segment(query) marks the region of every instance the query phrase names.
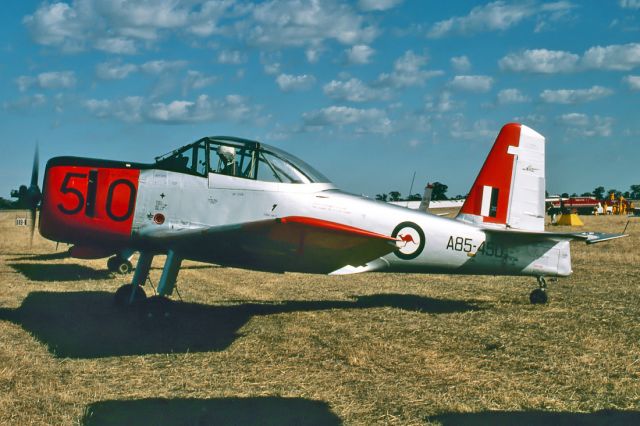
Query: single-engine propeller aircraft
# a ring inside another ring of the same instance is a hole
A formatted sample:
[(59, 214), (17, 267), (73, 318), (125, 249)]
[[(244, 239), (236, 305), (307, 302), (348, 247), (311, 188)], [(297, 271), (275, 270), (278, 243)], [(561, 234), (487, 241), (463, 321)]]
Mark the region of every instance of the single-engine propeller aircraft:
[[(446, 218), (342, 192), (318, 171), (294, 156), (264, 143), (230, 137), (205, 137), (146, 164), (73, 157), (54, 157), (47, 162), (43, 187), (39, 231), (45, 239), (72, 244), (71, 255), (80, 258), (99, 258), (117, 255), (109, 260), (112, 268), (120, 267), (135, 250), (140, 253), (131, 284), (124, 285), (115, 293), (117, 303), (132, 303), (146, 298), (141, 286), (145, 285), (154, 255), (167, 255), (157, 289), (159, 296), (172, 295), (183, 258), (263, 271), (347, 274), (366, 272), (398, 272), (503, 275), (525, 275), (537, 278), (538, 287), (530, 293), (531, 303), (546, 303), (546, 278), (571, 275), (570, 240), (582, 240), (590, 244), (617, 238), (624, 234), (544, 232), (545, 138), (525, 125), (510, 123), (502, 128), (457, 218)], [(30, 186), (26, 190), (32, 203), (38, 203), (37, 156)]]

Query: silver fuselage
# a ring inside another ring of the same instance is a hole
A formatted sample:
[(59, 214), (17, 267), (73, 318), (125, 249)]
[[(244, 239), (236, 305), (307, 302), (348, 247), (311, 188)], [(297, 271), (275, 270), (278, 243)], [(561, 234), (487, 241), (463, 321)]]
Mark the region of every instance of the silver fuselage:
[[(138, 233), (149, 227), (163, 226), (178, 229), (222, 226), (290, 216), (305, 216), (347, 225), (385, 235), (392, 235), (401, 228), (414, 233), (410, 241), (399, 242), (397, 251), (358, 267), (346, 267), (335, 273), (350, 273), (370, 271), (470, 274), (552, 276), (568, 276), (571, 272), (569, 241), (535, 240), (521, 236), (516, 232), (488, 233), (481, 227), (454, 219), (439, 217), (428, 213), (397, 206), (340, 191), (328, 183), (293, 184), (266, 182), (211, 173), (207, 178), (163, 170), (152, 169), (141, 171), (132, 232)], [(152, 213), (161, 212), (167, 219), (161, 226), (153, 222)], [(202, 253), (197, 259), (215, 263), (218, 257)]]

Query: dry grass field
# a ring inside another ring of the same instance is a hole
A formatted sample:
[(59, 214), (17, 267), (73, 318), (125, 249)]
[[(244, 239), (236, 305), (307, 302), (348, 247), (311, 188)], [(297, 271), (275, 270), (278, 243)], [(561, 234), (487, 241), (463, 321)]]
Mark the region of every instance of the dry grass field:
[[(270, 274), (185, 262), (178, 281), (180, 296), (165, 315), (150, 315), (145, 310), (118, 310), (112, 303), (112, 293), (131, 278), (106, 273), (106, 260), (89, 261), (66, 258), (62, 247), (36, 236), (32, 250), (28, 246), (28, 228), (15, 226), (16, 212), (0, 212), (0, 424), (367, 424), (640, 424), (640, 219), (630, 219), (629, 238), (590, 246), (572, 242), (574, 275), (550, 284), (550, 304), (530, 306), (527, 295), (535, 286), (534, 278), (427, 275), (371, 274), (335, 277), (294, 274)], [(622, 231), (628, 218), (610, 217), (584, 217), (586, 230)], [(163, 258), (155, 260), (152, 281), (158, 281)]]

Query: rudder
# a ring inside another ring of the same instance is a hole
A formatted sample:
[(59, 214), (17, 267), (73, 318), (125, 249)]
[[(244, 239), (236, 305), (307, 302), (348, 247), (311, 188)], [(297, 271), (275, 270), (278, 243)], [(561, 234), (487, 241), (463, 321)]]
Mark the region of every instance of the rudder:
[(456, 219), (467, 222), (492, 226), (519, 229), (531, 231), (544, 231), (545, 167), (545, 138), (527, 126), (517, 123), (509, 123), (502, 128)]

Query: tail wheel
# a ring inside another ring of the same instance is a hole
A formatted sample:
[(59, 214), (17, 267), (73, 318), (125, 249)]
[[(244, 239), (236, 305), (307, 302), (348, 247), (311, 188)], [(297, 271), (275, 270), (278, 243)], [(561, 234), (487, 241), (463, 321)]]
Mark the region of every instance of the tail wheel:
[(548, 296), (546, 291), (540, 288), (536, 289), (531, 292), (529, 297), (531, 304), (546, 304), (548, 300)]

